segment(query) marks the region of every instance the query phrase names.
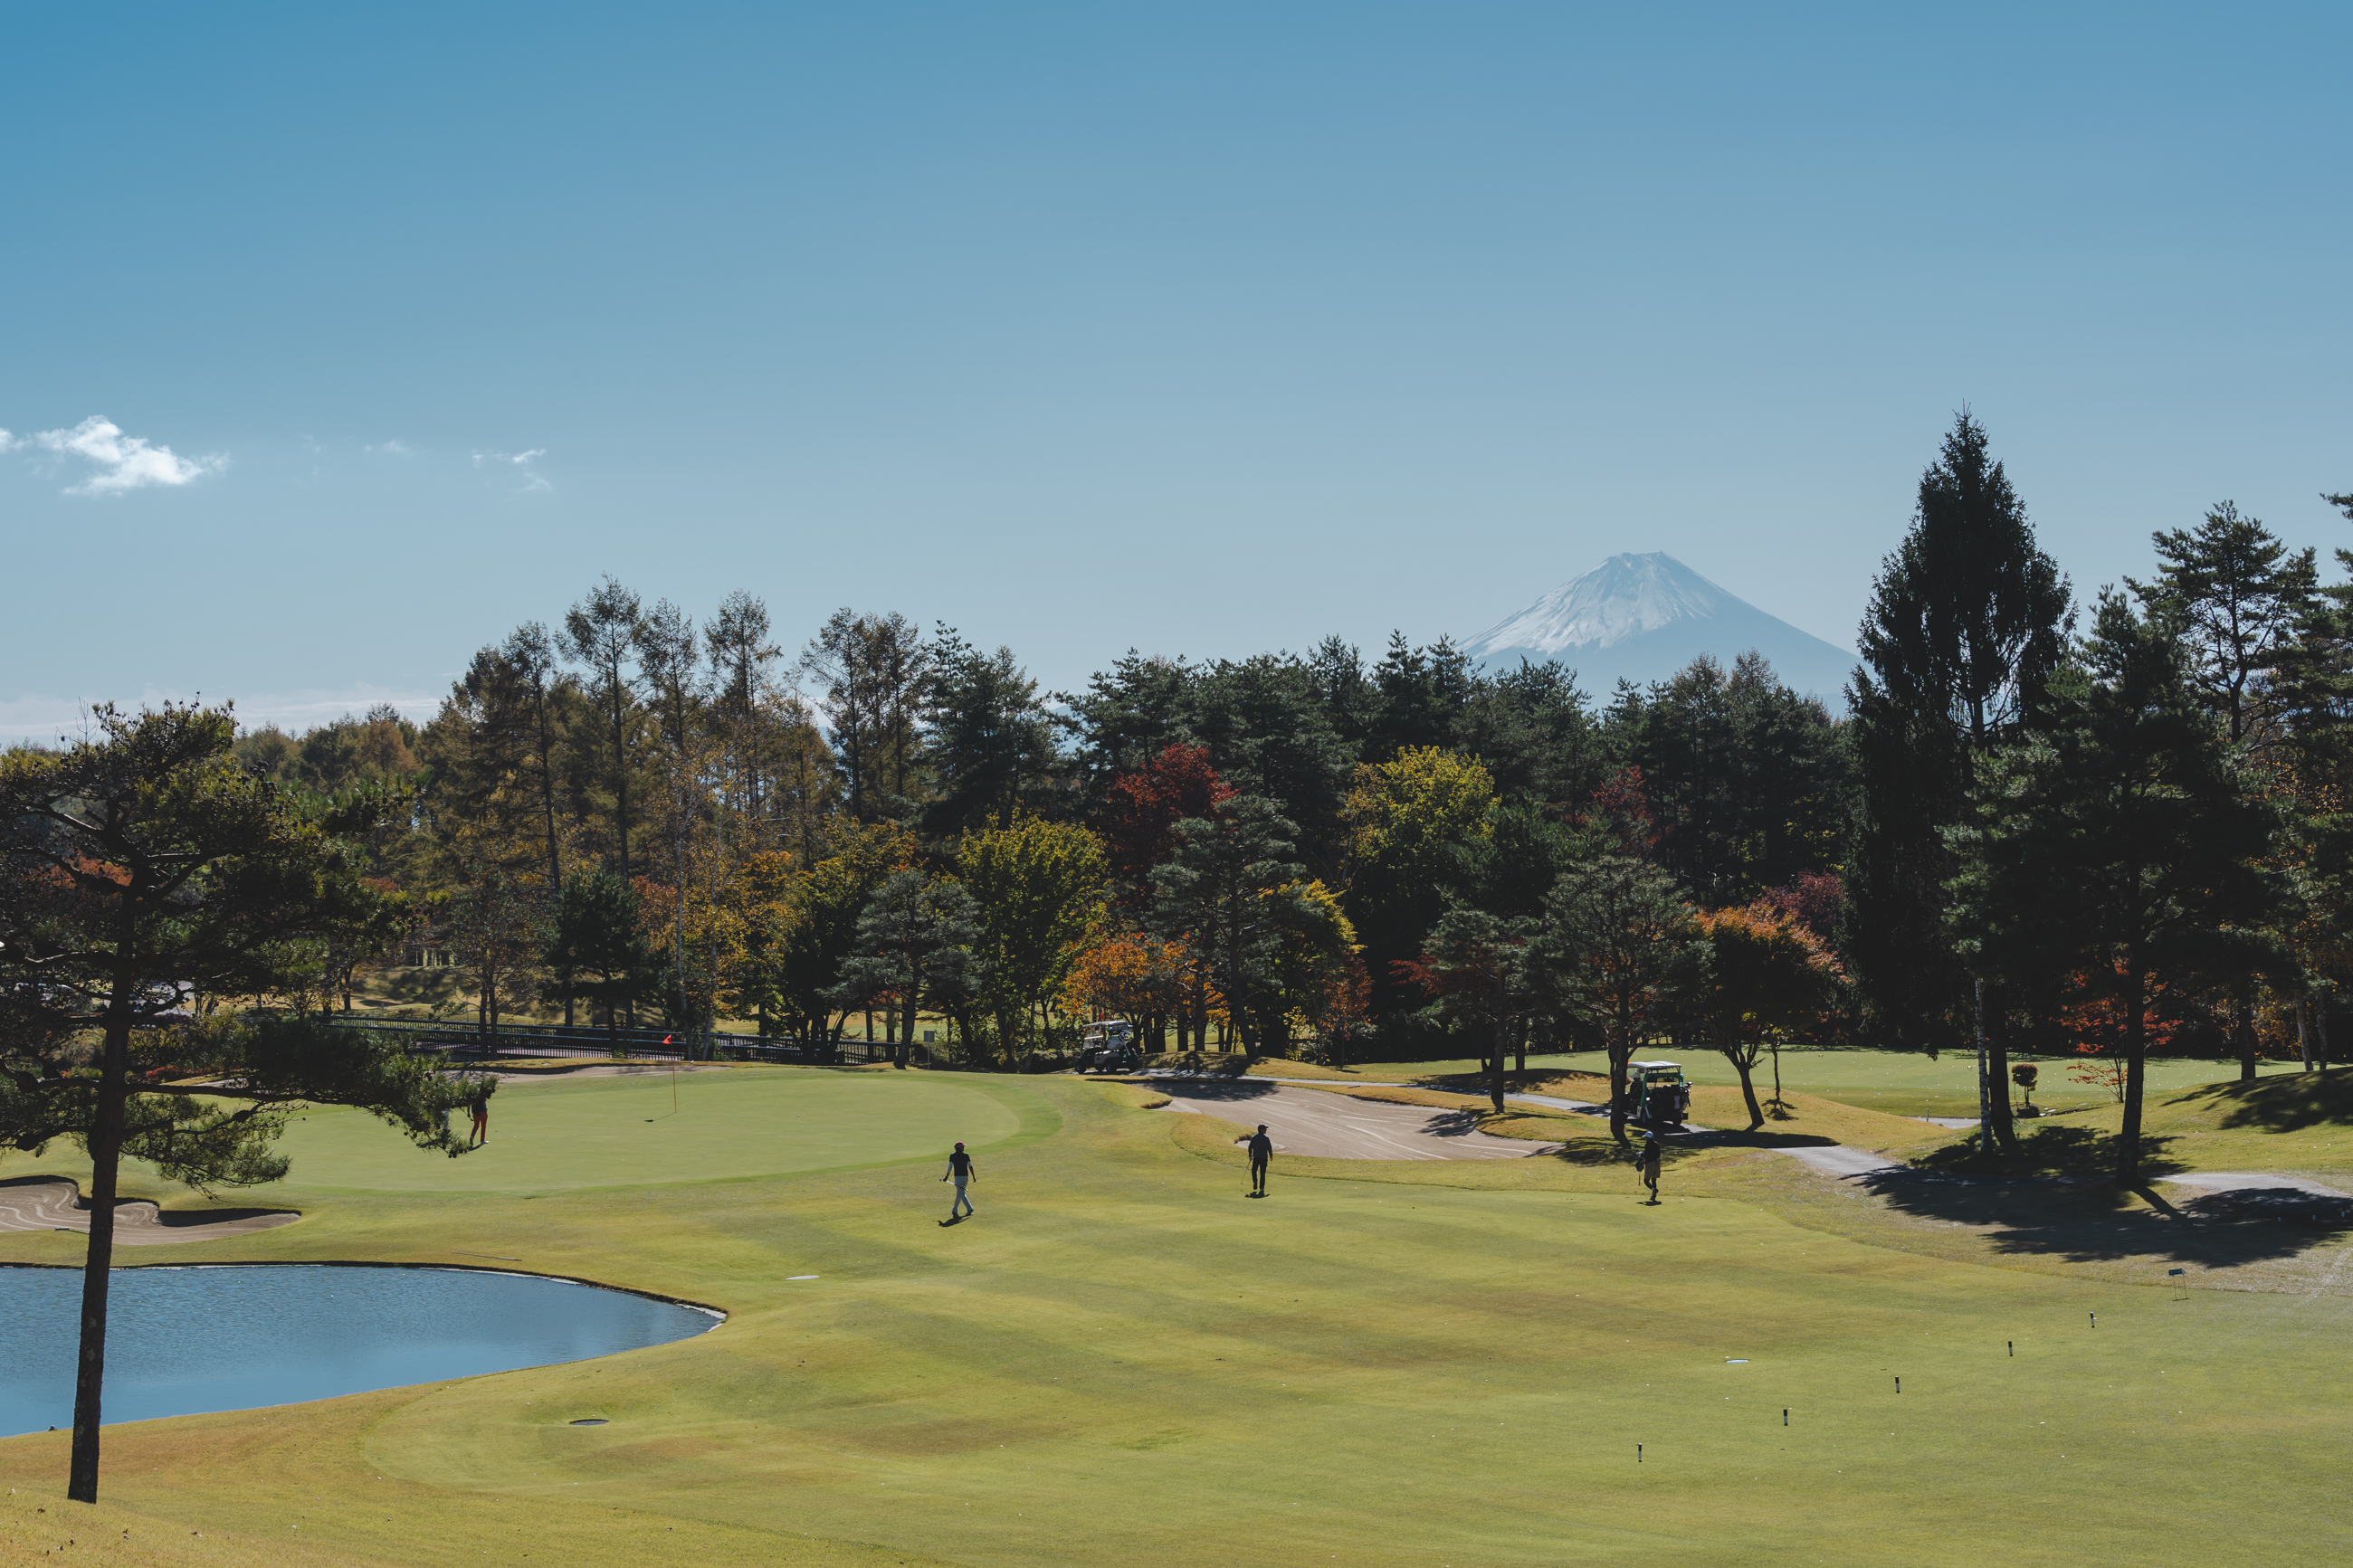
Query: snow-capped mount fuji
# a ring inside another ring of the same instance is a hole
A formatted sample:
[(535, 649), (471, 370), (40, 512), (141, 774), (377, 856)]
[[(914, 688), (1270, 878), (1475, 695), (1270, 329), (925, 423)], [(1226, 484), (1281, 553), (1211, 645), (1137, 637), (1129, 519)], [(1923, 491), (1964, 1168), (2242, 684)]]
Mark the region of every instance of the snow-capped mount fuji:
[(1525, 609), (1462, 645), (1473, 664), (1490, 671), (1551, 658), (1575, 669), (1584, 689), (1604, 700), (1620, 678), (1641, 684), (1669, 678), (1704, 652), (1726, 665), (1751, 649), (1764, 656), (1782, 682), (1840, 710), (1848, 676), (1860, 661), (1853, 653), (1799, 629), (1737, 597), (1663, 552), (1620, 554), (1547, 594)]

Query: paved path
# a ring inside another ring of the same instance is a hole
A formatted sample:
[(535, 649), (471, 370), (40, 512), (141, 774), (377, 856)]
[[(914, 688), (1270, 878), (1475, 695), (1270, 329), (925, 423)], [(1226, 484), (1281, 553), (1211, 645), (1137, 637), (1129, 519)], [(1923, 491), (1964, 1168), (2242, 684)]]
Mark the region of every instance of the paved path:
[[(298, 1212), (217, 1211), (225, 1216), (206, 1221), (201, 1212), (164, 1214), (152, 1201), (120, 1202), (116, 1210), (115, 1241), (122, 1245), (156, 1245), (220, 1239), (291, 1223), (301, 1217)], [(54, 1178), (36, 1177), (0, 1182), (0, 1231), (52, 1230), (89, 1232), (91, 1216), (73, 1182)]]
[(1178, 1088), (1161, 1080), (1171, 1096), (1171, 1109), (1208, 1114), (1248, 1126), (1267, 1122), (1278, 1152), (1331, 1158), (1374, 1160), (1449, 1160), (1523, 1158), (1556, 1150), (1560, 1146), (1493, 1136), (1476, 1131), (1476, 1111), (1369, 1100), (1255, 1079), (1210, 1081)]
[[(1472, 1118), (1470, 1112), (1425, 1111), (1423, 1108), (1351, 1100), (1352, 1111), (1325, 1114), (1322, 1125), (1355, 1119), (1363, 1122), (1367, 1131), (1331, 1135), (1357, 1148), (1396, 1147), (1402, 1152), (1346, 1152), (1302, 1145), (1288, 1152), (1350, 1158), (1480, 1158), (1548, 1152), (1559, 1145), (1542, 1145), (1494, 1153), (1471, 1152), (1479, 1144), (1518, 1144), (1521, 1141), (1496, 1139), (1476, 1132), (1434, 1131), (1430, 1123), (1443, 1117)], [(1910, 1171), (1908, 1163), (1845, 1144), (1783, 1147), (1773, 1150), (1829, 1175), (1849, 1179)], [(2309, 1179), (2270, 1173), (2188, 1173), (2157, 1179), (2212, 1191), (2295, 1191), (2316, 1196), (2353, 1199), (2352, 1194)], [(1313, 1100), (1347, 1098), (1330, 1094), (1285, 1094), (1280, 1102), (1243, 1089), (1231, 1095), (1184, 1107), (1230, 1115), (1240, 1102), (1251, 1100), (1289, 1108), (1298, 1102), (1303, 1122), (1315, 1115)], [(1594, 1114), (1607, 1110), (1602, 1105), (1540, 1094), (1506, 1094), (1506, 1101)], [(1205, 1079), (1227, 1086), (1266, 1084), (1348, 1088), (1329, 1079)], [(1952, 1127), (1978, 1125), (1976, 1119), (1914, 1118)], [(1313, 1142), (1318, 1136), (1303, 1130), (1293, 1136)], [(1183, 1091), (1171, 1091), (1177, 1098), (1201, 1098)], [(1155, 1074), (1162, 1080), (1189, 1075)], [(1686, 1124), (1693, 1132), (1709, 1131), (1695, 1124)]]

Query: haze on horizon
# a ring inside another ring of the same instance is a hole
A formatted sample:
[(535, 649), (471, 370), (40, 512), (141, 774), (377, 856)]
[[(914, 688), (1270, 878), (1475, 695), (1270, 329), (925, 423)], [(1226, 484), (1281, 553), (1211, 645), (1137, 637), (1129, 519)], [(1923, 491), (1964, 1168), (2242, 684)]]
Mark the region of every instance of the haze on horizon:
[(1900, 16), (1872, 8), (1204, 7), (1153, 14), (1075, 6), (320, 11), (137, 5), (15, 17), (0, 75), (11, 196), (1, 211), (0, 531), (12, 569), (0, 642), (0, 739), (54, 737), (75, 701), (196, 693), (320, 720), (381, 698), (430, 705), (479, 645), (560, 613), (605, 572), (702, 616), (735, 587), (761, 595), (793, 647), (837, 605), (898, 611), (1013, 647), (1049, 687), (1073, 687), (1126, 648), (1215, 658), (1345, 637), (1471, 636), (1615, 553), (1662, 551), (1803, 631), (1844, 646), (1954, 409), (1972, 406), (2079, 593), (2145, 568), (2147, 535), (2230, 497), (2297, 546), (2349, 542), (2319, 491), (2351, 488), (2345, 122), (2337, 75), (2353, 28), (2341, 7), (2000, 6)]

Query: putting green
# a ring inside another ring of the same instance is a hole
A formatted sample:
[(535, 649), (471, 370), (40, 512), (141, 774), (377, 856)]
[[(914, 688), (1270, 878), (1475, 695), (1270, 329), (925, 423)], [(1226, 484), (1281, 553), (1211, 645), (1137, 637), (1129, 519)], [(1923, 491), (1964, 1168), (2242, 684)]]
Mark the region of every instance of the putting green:
[[(626, 1355), (297, 1406), (111, 1428), (102, 1509), (77, 1551), (112, 1563), (936, 1564), (1541, 1565), (1566, 1563), (1934, 1564), (2325, 1561), (2353, 1549), (2338, 1459), (2353, 1438), (2353, 1295), (2173, 1288), (2161, 1223), (2137, 1282), (1971, 1264), (1858, 1241), (1788, 1217), (1810, 1205), (1876, 1201), (1769, 1152), (1671, 1175), (1666, 1204), (1644, 1207), (1626, 1169), (1538, 1162), (1277, 1163), (1271, 1198), (1251, 1202), (1238, 1150), (1187, 1153), (1175, 1135), (1195, 1119), (1136, 1108), (1138, 1090), (1050, 1078), (987, 1083), (1025, 1129), (981, 1162), (978, 1217), (951, 1229), (930, 1168), (836, 1169), (700, 1187), (573, 1184), (539, 1193), (299, 1190), (305, 1223), (185, 1250), (174, 1263), (344, 1257), (445, 1262), (453, 1248), (715, 1303), (733, 1315), (709, 1335)], [(11, 1531), (42, 1547), (61, 1508), (64, 1433), (0, 1441), (0, 1563)], [(0, 1258), (70, 1263), (78, 1237), (0, 1236)], [(887, 1123), (908, 1091), (880, 1074), (838, 1076)], [(2086, 1232), (2007, 1242), (2081, 1257)], [(2321, 1234), (2264, 1229), (2297, 1251), (2336, 1246)]]
[[(976, 1152), (1002, 1144), (1021, 1131), (1022, 1113), (1000, 1080), (964, 1076), (788, 1068), (742, 1068), (712, 1072), (669, 1073), (504, 1083), (491, 1100), (490, 1142), (460, 1158), (426, 1157), (394, 1129), (360, 1111), (311, 1110), (291, 1123), (279, 1148), (293, 1163), (286, 1186), (259, 1189), (258, 1201), (271, 1205), (296, 1190), (401, 1193), (524, 1193), (744, 1179), (944, 1158), (957, 1140)], [(24, 1175), (37, 1167), (20, 1157), (0, 1169), (0, 1175)], [(48, 1159), (39, 1166), (79, 1176), (77, 1162)]]
[(480, 1191), (517, 1193), (748, 1178), (944, 1158), (957, 1140), (978, 1151), (1018, 1133), (1020, 1115), (1004, 1101), (971, 1085), (989, 1080), (952, 1076), (777, 1068), (679, 1074), (674, 1088), (669, 1074), (506, 1083), (491, 1100), (490, 1142), (459, 1160), (424, 1158), (393, 1130), (356, 1111), (315, 1112), (291, 1127), (280, 1148), (293, 1160), (292, 1180), (303, 1185), (386, 1192)]

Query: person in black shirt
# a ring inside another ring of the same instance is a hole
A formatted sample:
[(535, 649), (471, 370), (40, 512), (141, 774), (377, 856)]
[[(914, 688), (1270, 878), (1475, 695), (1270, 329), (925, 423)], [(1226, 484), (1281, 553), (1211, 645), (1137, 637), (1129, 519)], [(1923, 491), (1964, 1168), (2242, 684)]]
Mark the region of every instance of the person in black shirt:
[(974, 1211), (966, 1192), (967, 1183), (976, 1179), (973, 1163), (962, 1142), (957, 1142), (948, 1160), (948, 1169), (942, 1178), (944, 1182), (953, 1179), (955, 1191), (948, 1223), (955, 1223), (959, 1217), (959, 1206), (963, 1215), (971, 1215)]
[(1256, 1133), (1249, 1140), (1247, 1150), (1253, 1187), (1252, 1196), (1265, 1197), (1268, 1171), (1273, 1148), (1266, 1124), (1259, 1124)]
[(1647, 1136), (1645, 1144), (1638, 1155), (1638, 1169), (1640, 1177), (1650, 1192), (1649, 1203), (1655, 1205), (1659, 1202), (1658, 1190), (1662, 1157), (1662, 1144), (1653, 1131)]

